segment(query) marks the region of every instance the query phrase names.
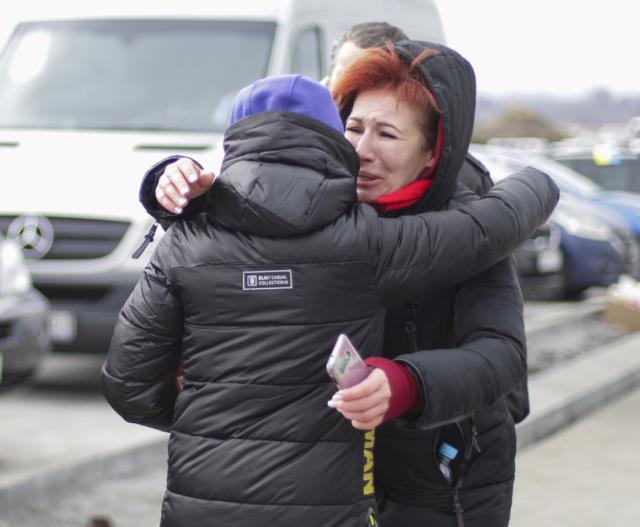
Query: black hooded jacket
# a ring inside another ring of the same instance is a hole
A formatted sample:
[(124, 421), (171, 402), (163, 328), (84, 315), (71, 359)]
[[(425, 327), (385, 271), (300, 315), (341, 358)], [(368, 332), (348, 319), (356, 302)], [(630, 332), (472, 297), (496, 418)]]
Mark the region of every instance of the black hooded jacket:
[[(371, 453), (374, 435), (366, 436), (325, 404), (335, 390), (324, 369), (327, 358), (338, 333), (347, 333), (365, 356), (382, 353), (385, 308), (401, 303), (419, 291), (432, 292), (447, 287), (504, 257), (551, 213), (559, 192), (548, 176), (529, 168), (492, 190), (487, 197), (451, 211), (396, 219), (380, 218), (371, 206), (356, 204), (357, 154), (338, 132), (310, 118), (286, 112), (264, 112), (241, 120), (227, 130), (225, 163), (209, 196), (208, 212), (174, 223), (160, 242), (141, 279), (121, 312), (103, 371), (103, 387), (107, 400), (126, 420), (170, 431), (167, 490), (163, 508), (163, 526), (201, 526), (214, 519), (222, 525), (363, 526), (373, 505)], [(177, 395), (174, 385), (174, 371), (182, 363), (185, 389)], [(523, 217), (515, 211), (529, 209)], [(527, 207), (533, 201), (544, 205)]]
[[(423, 404), (419, 413), (384, 424), (377, 431), (376, 456), (376, 481), (382, 496), (382, 524), (391, 526), (452, 525), (454, 512), (460, 525), (468, 527), (500, 527), (508, 525), (515, 468), (516, 436), (514, 422), (524, 419), (528, 413), (526, 346), (522, 311), (523, 301), (514, 270), (507, 259), (463, 283), (433, 294), (419, 296), (402, 306), (388, 311), (385, 326), (384, 355), (403, 363), (413, 372), (420, 385)], [(467, 160), (462, 170), (458, 170), (460, 161), (468, 150), (475, 107), (475, 84), (473, 72), (467, 62), (451, 49), (433, 44), (407, 41), (395, 46), (401, 56), (410, 61), (426, 48), (436, 48), (439, 53), (420, 64), (419, 69), (443, 110), (444, 147), (435, 177), (434, 189), (409, 210), (398, 211), (395, 215), (413, 214), (429, 210), (440, 210), (457, 206), (458, 198), (454, 194), (458, 173), (463, 182), (477, 182), (475, 191), (487, 191), (487, 175), (480, 164)], [(438, 448), (444, 440), (460, 451), (453, 463), (453, 482), (446, 482), (438, 467)]]

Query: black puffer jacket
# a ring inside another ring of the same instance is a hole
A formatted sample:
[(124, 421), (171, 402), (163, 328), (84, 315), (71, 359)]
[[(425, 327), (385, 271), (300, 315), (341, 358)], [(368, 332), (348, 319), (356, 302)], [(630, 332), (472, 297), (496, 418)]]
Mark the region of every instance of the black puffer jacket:
[[(386, 319), (384, 355), (406, 364), (418, 379), (423, 403), (421, 412), (383, 425), (377, 431), (376, 456), (376, 479), (381, 495), (381, 518), (383, 526), (430, 526), (503, 527), (508, 525), (513, 485), (516, 441), (514, 421), (525, 418), (529, 410), (526, 386), (526, 349), (521, 295), (512, 265), (506, 260), (468, 281), (433, 295), (421, 295), (403, 306), (389, 311)], [(474, 75), (466, 61), (449, 49), (429, 43), (404, 42), (396, 46), (402, 56), (409, 61), (426, 48), (437, 48), (439, 53), (421, 64), (420, 70), (445, 112), (443, 116), (444, 141), (443, 156), (435, 175), (437, 192), (431, 193), (409, 210), (398, 211), (395, 216), (456, 207), (458, 199), (453, 195), (458, 173), (447, 168), (451, 159), (464, 155), (468, 147), (475, 106)], [(438, 469), (437, 447), (445, 440), (460, 450), (453, 466), (453, 483), (447, 483)], [(475, 184), (475, 191), (486, 192), (487, 174), (477, 162), (468, 160), (459, 175), (462, 181)]]
[[(458, 210), (395, 220), (379, 218), (371, 206), (354, 204), (358, 160), (351, 146), (338, 132), (312, 119), (285, 112), (266, 112), (243, 119), (227, 130), (225, 163), (210, 196), (209, 213), (173, 225), (160, 243), (143, 276), (122, 311), (103, 371), (104, 392), (111, 405), (127, 420), (170, 431), (167, 491), (163, 509), (163, 526), (201, 526), (214, 519), (222, 525), (335, 526), (364, 526), (373, 503), (366, 452), (374, 443), (326, 405), (334, 390), (323, 367), (336, 336), (345, 331), (366, 355), (381, 353), (385, 308), (409, 298), (418, 290), (431, 291), (448, 286), (503, 257), (551, 213), (558, 190), (546, 175), (529, 168), (481, 199)], [(173, 377), (177, 363), (182, 362), (185, 389), (176, 397)], [(520, 219), (514, 212), (537, 200), (549, 204)]]

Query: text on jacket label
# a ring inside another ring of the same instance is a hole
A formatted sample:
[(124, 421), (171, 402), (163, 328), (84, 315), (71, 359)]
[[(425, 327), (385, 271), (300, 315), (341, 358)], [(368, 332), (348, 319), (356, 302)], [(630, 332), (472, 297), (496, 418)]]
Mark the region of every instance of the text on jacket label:
[(268, 271), (243, 271), (243, 290), (247, 291), (256, 290), (293, 289), (292, 270), (270, 270)]

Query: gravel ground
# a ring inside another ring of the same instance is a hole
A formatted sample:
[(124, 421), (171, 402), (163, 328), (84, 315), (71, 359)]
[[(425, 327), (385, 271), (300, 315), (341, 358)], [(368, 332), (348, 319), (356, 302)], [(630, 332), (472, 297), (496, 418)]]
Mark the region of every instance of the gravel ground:
[(600, 320), (598, 314), (598, 318), (592, 317), (576, 320), (556, 327), (551, 331), (540, 334), (528, 340), (528, 356), (529, 374), (533, 375), (557, 364), (583, 354), (588, 353), (610, 342), (627, 335), (628, 331), (620, 327), (610, 325)]

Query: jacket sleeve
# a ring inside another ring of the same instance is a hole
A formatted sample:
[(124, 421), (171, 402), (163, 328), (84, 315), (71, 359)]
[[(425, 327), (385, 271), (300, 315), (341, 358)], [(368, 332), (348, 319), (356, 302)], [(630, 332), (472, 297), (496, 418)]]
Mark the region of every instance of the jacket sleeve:
[(155, 191), (159, 180), (166, 167), (170, 164), (182, 158), (191, 159), (200, 169), (204, 168), (197, 161), (185, 156), (175, 155), (165, 158), (154, 165), (144, 174), (139, 193), (139, 200), (149, 215), (150, 215), (166, 230), (172, 223), (178, 219), (191, 217), (202, 211), (206, 206), (206, 194), (198, 197), (190, 201), (181, 214), (177, 215), (160, 207), (157, 202), (155, 196)]
[(421, 293), (444, 289), (460, 283), (505, 258), (533, 233), (536, 227), (545, 221), (554, 209), (559, 197), (558, 189), (549, 176), (531, 167), (527, 167), (516, 174), (504, 179), (484, 196), (453, 210), (427, 213), (393, 219), (378, 218), (377, 229), (371, 229), (369, 245), (375, 265), (379, 290), (386, 306), (396, 305)]
[(106, 359), (102, 369), (102, 386), (105, 397), (114, 410), (127, 421), (167, 431), (172, 422), (174, 404), (177, 393), (175, 383), (176, 370), (179, 364), (183, 322), (181, 307), (165, 272), (164, 262), (167, 258), (169, 236), (165, 235), (129, 298), (120, 312)]
[(526, 377), (527, 363), (522, 297), (515, 272), (510, 261), (506, 259), (470, 279), (459, 287), (455, 296), (452, 340), (454, 348), (429, 350), (398, 356), (395, 360), (406, 365), (415, 376), (420, 392), (422, 407), (418, 416), (412, 416), (410, 427), (429, 428), (460, 419), (471, 414), (480, 408), (490, 406), (511, 392)]

